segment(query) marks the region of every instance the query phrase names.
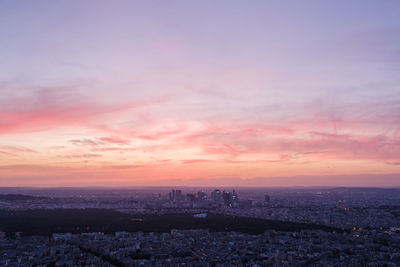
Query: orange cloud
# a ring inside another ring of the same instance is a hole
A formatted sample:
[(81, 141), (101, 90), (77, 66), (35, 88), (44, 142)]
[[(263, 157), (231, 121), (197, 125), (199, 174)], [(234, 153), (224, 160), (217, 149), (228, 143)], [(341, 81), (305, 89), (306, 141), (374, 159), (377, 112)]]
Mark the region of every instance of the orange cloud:
[(110, 136), (108, 137), (103, 137), (99, 138), (100, 140), (104, 142), (113, 144), (126, 145), (130, 143), (130, 140), (126, 139), (123, 139), (119, 137), (115, 136)]
[(6, 146), (0, 145), (0, 149), (6, 150), (9, 151), (16, 153), (39, 153), (36, 151), (25, 147), (19, 146)]

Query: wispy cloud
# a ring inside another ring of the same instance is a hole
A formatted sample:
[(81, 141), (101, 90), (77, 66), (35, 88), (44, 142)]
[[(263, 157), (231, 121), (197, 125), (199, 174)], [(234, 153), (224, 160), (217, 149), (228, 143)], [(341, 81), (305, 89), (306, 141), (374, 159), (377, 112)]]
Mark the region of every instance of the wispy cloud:
[(100, 154), (86, 153), (88, 154), (80, 154), (64, 155), (63, 155), (59, 157), (66, 158), (70, 158), (68, 159), (77, 158), (99, 158), (103, 156)]
[(104, 142), (106, 143), (122, 145), (128, 145), (130, 142), (130, 140), (121, 138), (117, 136), (109, 136), (107, 137), (100, 137), (99, 139)]
[(96, 141), (95, 141), (91, 139), (83, 138), (85, 139), (73, 139), (68, 142), (72, 143), (73, 145), (80, 146), (97, 146), (101, 144), (100, 142)]
[(9, 157), (18, 157), (18, 155), (17, 154), (5, 151), (0, 151), (0, 155), (6, 156)]
[(38, 153), (38, 151), (28, 148), (20, 146), (16, 146), (0, 145), (0, 149), (10, 151), (14, 153)]
[[(70, 86), (38, 87), (27, 85), (19, 85), (22, 89), (18, 90), (11, 86), (3, 84), (2, 92), (5, 92), (0, 98), (0, 134), (29, 133), (33, 132), (44, 131), (67, 126), (96, 127), (94, 121), (100, 116), (122, 112), (151, 104), (152, 100), (134, 101), (126, 101), (122, 100), (118, 103), (108, 103), (103, 101), (99, 101), (80, 93), (80, 91), (72, 85)], [(160, 99), (154, 99), (154, 103), (159, 103)]]

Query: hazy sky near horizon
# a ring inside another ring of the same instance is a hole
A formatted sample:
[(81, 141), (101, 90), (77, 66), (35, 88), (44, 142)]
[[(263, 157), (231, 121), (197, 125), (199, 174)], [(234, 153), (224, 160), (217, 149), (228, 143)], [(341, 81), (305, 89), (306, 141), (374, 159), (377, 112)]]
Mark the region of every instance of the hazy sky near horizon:
[[(257, 179), (258, 183), (268, 185), (268, 177), (300, 177), (288, 180), (287, 185), (302, 185), (306, 176), (315, 176), (312, 185), (340, 185), (347, 182), (333, 177), (349, 175), (352, 185), (399, 186), (400, 159), (400, 1), (333, 1), (49, 1), (2, 0), (0, 4), (0, 186), (25, 185), (152, 185), (172, 183), (186, 185), (240, 180), (246, 186), (246, 179)], [(373, 181), (359, 174), (369, 174)]]

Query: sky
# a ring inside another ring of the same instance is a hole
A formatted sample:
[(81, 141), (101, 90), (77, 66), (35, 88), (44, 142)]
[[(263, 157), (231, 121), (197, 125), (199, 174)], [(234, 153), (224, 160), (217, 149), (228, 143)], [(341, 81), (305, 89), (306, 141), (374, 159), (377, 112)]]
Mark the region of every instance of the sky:
[(0, 186), (109, 186), (186, 185), (219, 186), (400, 186), (400, 1), (339, 0), (303, 1), (153, 1), (1, 0), (0, 5)]

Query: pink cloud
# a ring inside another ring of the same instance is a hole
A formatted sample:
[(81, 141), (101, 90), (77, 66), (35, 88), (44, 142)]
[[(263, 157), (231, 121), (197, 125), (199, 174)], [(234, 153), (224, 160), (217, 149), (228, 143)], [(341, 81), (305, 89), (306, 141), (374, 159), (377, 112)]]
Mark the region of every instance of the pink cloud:
[(212, 160), (200, 159), (192, 159), (190, 160), (182, 160), (181, 162), (184, 164), (202, 163), (205, 163), (216, 162)]
[(225, 144), (213, 144), (215, 145), (209, 144), (205, 144), (203, 147), (203, 149), (204, 153), (209, 154), (230, 155), (228, 156), (235, 157), (239, 154), (239, 151), (238, 150), (233, 148), (231, 145)]
[(387, 164), (392, 165), (400, 166), (400, 162), (387, 162)]
[(0, 145), (0, 149), (6, 150), (9, 151), (16, 153), (39, 153), (36, 151), (25, 147), (19, 146), (8, 146)]
[(179, 129), (175, 130), (161, 131), (151, 132), (147, 134), (141, 134), (134, 136), (137, 138), (148, 140), (157, 140), (162, 139), (169, 136), (177, 135), (182, 133), (182, 129)]
[[(232, 158), (240, 156), (255, 155), (259, 157), (263, 154), (274, 154), (278, 156), (282, 159), (291, 159), (295, 155), (303, 155), (309, 158), (320, 158), (341, 159), (354, 160), (352, 159), (365, 160), (396, 160), (400, 159), (400, 141), (398, 138), (385, 135), (337, 134), (329, 132), (296, 130), (286, 131), (286, 134), (273, 135), (263, 134), (265, 127), (261, 126), (259, 130), (255, 125), (254, 130), (248, 131), (246, 126), (242, 130), (238, 127), (234, 132), (230, 129), (216, 129), (214, 126), (197, 134), (184, 136), (176, 140), (183, 146), (190, 146), (202, 148), (204, 155), (217, 155), (228, 156)], [(299, 132), (295, 135), (291, 133)]]
[(87, 153), (85, 154), (80, 154), (64, 155), (63, 155), (59, 157), (66, 158), (98, 158), (103, 156), (99, 154)]
[[(7, 94), (7, 98), (0, 98), (0, 134), (26, 133), (50, 130), (56, 128), (72, 125), (79, 125), (87, 127), (91, 127), (92, 122), (97, 118), (106, 114), (121, 112), (151, 104), (151, 101), (144, 101), (128, 102), (116, 104), (109, 104), (97, 102), (90, 98), (78, 94), (74, 88), (63, 87), (55, 88), (40, 88), (30, 87), (23, 90), (26, 94), (15, 94), (15, 88), (3, 88)], [(155, 99), (154, 102), (158, 103), (160, 99)]]
[(123, 147), (125, 148), (119, 147), (95, 147), (97, 148), (92, 148), (91, 151), (95, 152), (99, 152), (116, 151), (132, 151), (139, 150), (136, 148), (129, 148)]
[(214, 160), (200, 159), (193, 159), (181, 160), (182, 165), (183, 164), (190, 164), (207, 163), (226, 164), (247, 164), (266, 163), (278, 163), (287, 162), (289, 158), (282, 158), (278, 159), (274, 159), (268, 160), (269, 159), (247, 160), (241, 160), (221, 159)]
[(101, 144), (101, 143), (98, 142), (90, 139), (84, 138), (86, 139), (75, 139), (68, 141), (71, 143), (77, 146), (97, 146)]
[[(111, 134), (111, 136), (107, 137), (103, 137), (99, 138), (99, 141), (107, 142), (111, 144), (112, 143), (115, 145), (126, 145), (130, 143), (130, 139), (139, 139), (149, 141), (155, 141), (162, 140), (168, 138), (178, 138), (186, 134), (187, 128), (186, 122), (178, 120), (174, 120), (175, 125), (164, 125), (164, 120), (159, 118), (153, 118), (148, 121), (141, 122), (142, 124), (139, 123), (133, 127), (126, 126), (122, 128), (117, 128), (110, 125), (96, 125), (94, 128), (100, 132)], [(153, 128), (157, 128), (157, 130), (153, 130)]]
[(54, 150), (63, 149), (66, 147), (64, 146), (53, 146), (49, 148), (52, 149), (56, 149)]
[(104, 137), (98, 138), (102, 141), (107, 143), (123, 145), (128, 145), (130, 142), (131, 141), (127, 139), (123, 139), (119, 137), (115, 136), (110, 136), (108, 137)]
[(18, 155), (17, 154), (5, 151), (0, 151), (0, 155), (3, 155), (9, 157), (18, 157)]

